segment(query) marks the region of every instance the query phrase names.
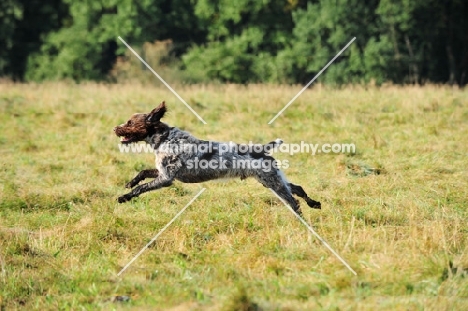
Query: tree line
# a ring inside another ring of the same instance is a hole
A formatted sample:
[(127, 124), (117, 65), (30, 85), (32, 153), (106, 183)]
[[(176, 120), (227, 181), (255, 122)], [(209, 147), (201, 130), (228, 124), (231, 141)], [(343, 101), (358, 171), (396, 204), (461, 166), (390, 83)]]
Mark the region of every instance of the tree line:
[(320, 79), (325, 83), (337, 84), (350, 83), (446, 83), (464, 85), (468, 82), (468, 1), (464, 0), (247, 0), (134, 0), (2, 0), (0, 4), (0, 76), (19, 81), (37, 81), (61, 79), (111, 81), (111, 73), (118, 61), (130, 57), (125, 46), (118, 39), (118, 35), (141, 52), (144, 42), (171, 41), (170, 49), (159, 61), (184, 73), (183, 82), (278, 83), (306, 83), (355, 36), (355, 41), (334, 63)]

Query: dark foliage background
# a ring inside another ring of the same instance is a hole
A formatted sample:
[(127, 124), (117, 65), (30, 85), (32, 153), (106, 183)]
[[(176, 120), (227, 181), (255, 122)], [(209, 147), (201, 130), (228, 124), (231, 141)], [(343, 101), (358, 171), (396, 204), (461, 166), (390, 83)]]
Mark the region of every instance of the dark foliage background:
[(22, 81), (37, 81), (66, 79), (115, 81), (116, 73), (116, 63), (125, 63), (132, 56), (116, 37), (120, 36), (142, 53), (145, 42), (153, 43), (158, 41), (171, 42), (153, 64), (172, 68), (181, 82), (281, 83), (305, 83), (316, 73), (353, 37), (358, 37), (351, 46), (327, 71), (320, 81), (333, 84), (352, 83), (445, 83), (465, 85), (468, 80), (468, 2), (464, 0), (369, 0), (329, 0), (315, 1), (293, 0), (198, 0), (144, 0), (140, 1), (124, 0), (2, 0), (0, 4), (0, 76)]

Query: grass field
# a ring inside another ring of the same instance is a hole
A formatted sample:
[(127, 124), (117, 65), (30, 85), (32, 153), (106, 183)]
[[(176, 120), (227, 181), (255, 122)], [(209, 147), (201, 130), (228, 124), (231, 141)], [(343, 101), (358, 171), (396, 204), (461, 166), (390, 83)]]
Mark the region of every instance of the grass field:
[[(134, 85), (62, 84), (26, 85), (0, 84), (0, 310), (33, 309), (240, 310), (468, 310), (468, 206), (468, 91), (437, 86), (328, 89), (318, 85), (306, 91), (271, 126), (266, 123), (300, 90), (300, 86), (195, 86), (175, 87), (180, 94), (209, 124), (204, 125), (171, 93), (163, 87)], [(117, 197), (125, 193), (124, 185), (142, 168), (153, 168), (153, 154), (121, 154), (112, 128), (126, 120), (133, 112), (147, 112), (164, 99), (171, 110), (164, 120), (203, 139), (265, 143), (279, 137), (288, 143), (355, 143), (357, 153), (344, 155), (276, 154), (277, 159), (289, 159), (290, 167), (284, 172), (292, 182), (302, 185), (312, 198), (322, 202), (322, 210), (311, 210), (301, 201), (304, 217), (359, 274), (354, 276), (306, 230), (273, 194), (254, 180), (215, 181), (202, 184), (175, 184), (169, 188), (145, 194), (129, 203), (117, 204)], [(166, 232), (120, 277), (115, 274), (203, 187), (208, 188)], [(114, 301), (116, 296), (128, 296), (131, 300), (124, 302)]]

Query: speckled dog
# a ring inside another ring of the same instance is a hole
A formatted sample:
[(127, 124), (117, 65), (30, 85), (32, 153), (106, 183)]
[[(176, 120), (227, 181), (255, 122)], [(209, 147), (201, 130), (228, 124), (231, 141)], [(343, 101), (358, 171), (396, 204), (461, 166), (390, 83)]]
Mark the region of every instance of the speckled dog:
[[(269, 155), (270, 150), (282, 143), (279, 139), (264, 146), (256, 145), (261, 151), (241, 151), (241, 145), (200, 140), (190, 134), (175, 127), (171, 127), (160, 121), (166, 112), (166, 106), (163, 101), (159, 106), (147, 114), (141, 113), (135, 114), (125, 123), (114, 128), (114, 132), (121, 138), (121, 143), (128, 144), (133, 142), (144, 141), (153, 147), (156, 157), (156, 169), (143, 170), (125, 186), (129, 188), (133, 188), (130, 192), (118, 198), (118, 203), (123, 203), (145, 192), (170, 186), (176, 180), (186, 183), (198, 183), (221, 178), (243, 178), (254, 177), (264, 186), (271, 189), (283, 199), (299, 214), (301, 213), (299, 203), (292, 195), (296, 195), (304, 199), (310, 207), (320, 209), (322, 204), (309, 198), (302, 187), (288, 182), (284, 175), (276, 166), (276, 160)], [(145, 178), (155, 178), (150, 182), (137, 186)], [(211, 165), (197, 166), (198, 163), (208, 163)], [(244, 165), (236, 165), (241, 162)]]

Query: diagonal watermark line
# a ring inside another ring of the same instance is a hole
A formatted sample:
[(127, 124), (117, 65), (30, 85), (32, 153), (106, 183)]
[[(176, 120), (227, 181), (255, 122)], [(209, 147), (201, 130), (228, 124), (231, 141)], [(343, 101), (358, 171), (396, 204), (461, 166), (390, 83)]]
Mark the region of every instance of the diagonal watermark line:
[(190, 105), (189, 106), (186, 102), (164, 79), (147, 64), (145, 60), (144, 60), (132, 49), (130, 45), (128, 45), (119, 35), (118, 38), (143, 64), (161, 81), (178, 99), (183, 102), (188, 109), (199, 119), (202, 123), (207, 124), (202, 117), (195, 112)]
[(276, 116), (269, 121), (268, 124), (272, 124), (300, 95), (321, 75), (342, 53), (343, 52), (355, 41), (356, 37), (354, 37), (332, 60), (328, 62), (322, 70), (308, 83), (305, 87), (301, 89), (298, 94), (296, 94), (282, 110), (278, 112)]
[(146, 244), (140, 251), (137, 255), (135, 255), (129, 263), (128, 262), (116, 276), (120, 276), (137, 258), (155, 241), (172, 223), (190, 206), (206, 189), (207, 188), (204, 188), (200, 190), (200, 191), (182, 210), (178, 212), (170, 222), (166, 224), (166, 226), (161, 229), (151, 240), (151, 241)]
[(333, 248), (322, 238), (316, 232), (306, 221), (291, 208), (289, 204), (288, 204), (271, 189), (270, 189), (283, 203), (301, 222), (314, 236), (327, 248), (348, 268), (354, 275), (358, 275), (357, 274), (349, 265), (339, 254), (335, 252)]

